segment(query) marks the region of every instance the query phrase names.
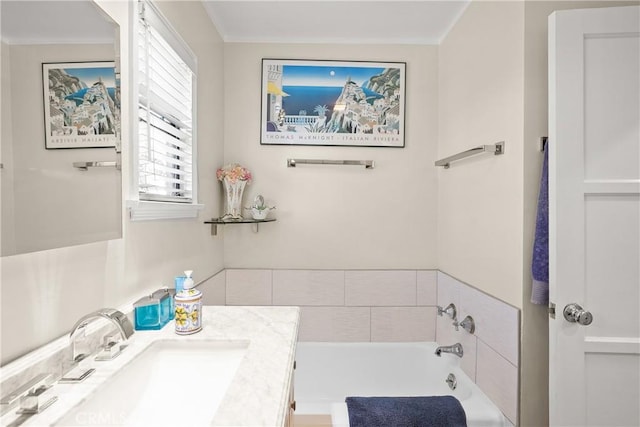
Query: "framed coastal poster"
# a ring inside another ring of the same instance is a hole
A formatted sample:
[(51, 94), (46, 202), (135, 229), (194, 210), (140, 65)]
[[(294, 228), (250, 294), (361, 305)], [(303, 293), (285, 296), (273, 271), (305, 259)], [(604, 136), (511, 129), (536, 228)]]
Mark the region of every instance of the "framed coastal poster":
[(74, 148), (115, 147), (120, 118), (120, 101), (117, 95), (114, 62), (103, 62), (43, 63), (44, 114), (45, 122), (45, 147), (49, 149)]
[(306, 145), (329, 146), (393, 147), (405, 147), (405, 63), (389, 62), (352, 62), (346, 61), (262, 59), (261, 145)]

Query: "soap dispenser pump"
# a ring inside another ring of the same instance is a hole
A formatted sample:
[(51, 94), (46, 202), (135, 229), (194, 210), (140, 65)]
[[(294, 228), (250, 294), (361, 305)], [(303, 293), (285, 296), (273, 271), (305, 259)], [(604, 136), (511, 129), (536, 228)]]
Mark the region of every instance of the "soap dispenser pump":
[(191, 270), (185, 270), (184, 273), (185, 274), (185, 278), (183, 284), (183, 289), (186, 290), (190, 289), (194, 287), (194, 282), (191, 276), (192, 276), (193, 271)]
[(191, 276), (192, 270), (185, 270), (184, 289), (175, 295), (175, 328), (177, 334), (185, 335), (199, 332), (202, 328), (202, 293), (198, 290), (194, 288), (194, 282)]

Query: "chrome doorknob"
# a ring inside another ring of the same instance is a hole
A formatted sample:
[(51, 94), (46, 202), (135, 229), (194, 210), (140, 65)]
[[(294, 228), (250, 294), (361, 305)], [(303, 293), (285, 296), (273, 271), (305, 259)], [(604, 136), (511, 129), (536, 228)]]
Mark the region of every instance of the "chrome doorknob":
[(576, 323), (586, 326), (591, 324), (593, 320), (593, 317), (591, 313), (585, 310), (579, 305), (575, 303), (570, 304), (566, 305), (563, 311), (564, 318), (569, 322)]

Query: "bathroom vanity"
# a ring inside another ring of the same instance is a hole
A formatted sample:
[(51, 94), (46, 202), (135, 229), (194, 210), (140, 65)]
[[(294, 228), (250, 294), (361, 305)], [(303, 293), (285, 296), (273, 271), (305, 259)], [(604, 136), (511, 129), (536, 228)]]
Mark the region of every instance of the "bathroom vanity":
[[(230, 426), (289, 426), (293, 407), (293, 375), (299, 319), (299, 307), (252, 307), (206, 306), (202, 310), (203, 330), (192, 335), (182, 336), (176, 335), (173, 320), (160, 331), (136, 331), (116, 359), (98, 363), (91, 357), (84, 360), (76, 370), (94, 368), (96, 372), (79, 384), (56, 383), (45, 393), (58, 398), (52, 405), (40, 413), (27, 418), (22, 426), (119, 425), (173, 425), (178, 419), (193, 425)], [(13, 409), (2, 418), (2, 423), (14, 421)], [(3, 369), (3, 377), (11, 364)], [(33, 368), (25, 377), (34, 374)]]

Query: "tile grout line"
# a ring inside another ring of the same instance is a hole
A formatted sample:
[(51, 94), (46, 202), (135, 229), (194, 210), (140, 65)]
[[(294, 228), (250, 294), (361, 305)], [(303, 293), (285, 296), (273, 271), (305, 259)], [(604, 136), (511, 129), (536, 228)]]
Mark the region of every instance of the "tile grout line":
[(434, 312), (434, 316), (435, 320), (434, 325), (435, 330), (434, 333), (436, 344), (437, 342), (438, 336), (437, 332), (438, 328), (437, 329), (438, 319), (437, 311), (439, 292), (439, 276), (437, 270), (435, 273), (435, 302), (436, 308)]
[(270, 283), (271, 289), (271, 306), (275, 305), (274, 304), (274, 294), (273, 277), (273, 269), (271, 269), (270, 271), (271, 281), (271, 285)]
[(369, 342), (373, 342), (372, 339), (372, 308), (370, 305), (369, 310)]
[(418, 306), (418, 281), (417, 277), (418, 271), (416, 270), (414, 271), (415, 275), (415, 306)]
[(346, 271), (344, 270), (342, 270), (343, 282), (343, 306), (347, 307), (346, 300)]

